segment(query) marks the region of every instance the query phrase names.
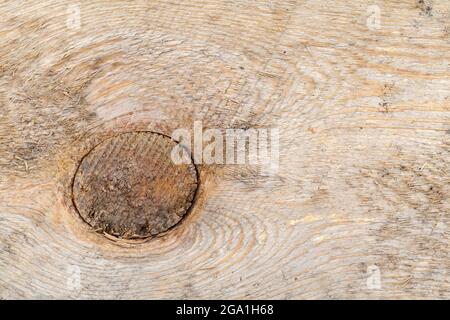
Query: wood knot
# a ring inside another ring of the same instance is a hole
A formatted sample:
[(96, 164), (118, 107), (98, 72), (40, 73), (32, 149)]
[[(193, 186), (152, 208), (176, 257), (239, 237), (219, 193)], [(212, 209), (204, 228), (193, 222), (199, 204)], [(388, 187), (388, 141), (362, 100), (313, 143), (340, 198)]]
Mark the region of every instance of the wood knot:
[(168, 137), (157, 133), (149, 132), (124, 133), (104, 141), (92, 149), (82, 160), (75, 175), (73, 186), (73, 202), (82, 219), (98, 232), (102, 232), (118, 238), (133, 239), (152, 237), (168, 230), (178, 223), (189, 210), (193, 202), (197, 188), (197, 172), (193, 163), (175, 165), (171, 158), (171, 153), (177, 143)]

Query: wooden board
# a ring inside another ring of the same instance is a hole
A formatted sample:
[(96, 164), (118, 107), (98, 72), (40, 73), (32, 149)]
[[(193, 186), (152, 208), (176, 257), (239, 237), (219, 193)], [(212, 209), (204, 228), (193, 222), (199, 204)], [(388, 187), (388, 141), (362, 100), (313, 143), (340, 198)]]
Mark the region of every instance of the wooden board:
[[(449, 222), (450, 110), (450, 5), (448, 1), (242, 1), (99, 1), (0, 1), (0, 298), (187, 298), (265, 298), (288, 299), (308, 298), (450, 298)], [(141, 244), (117, 243), (95, 232), (80, 220), (71, 202), (70, 183), (81, 157), (94, 145), (120, 131), (147, 130), (169, 135), (177, 128), (191, 128), (197, 119), (208, 128), (278, 128), (280, 136), (279, 172), (267, 176), (251, 165), (199, 165), (200, 187), (196, 205), (182, 223), (166, 235)]]

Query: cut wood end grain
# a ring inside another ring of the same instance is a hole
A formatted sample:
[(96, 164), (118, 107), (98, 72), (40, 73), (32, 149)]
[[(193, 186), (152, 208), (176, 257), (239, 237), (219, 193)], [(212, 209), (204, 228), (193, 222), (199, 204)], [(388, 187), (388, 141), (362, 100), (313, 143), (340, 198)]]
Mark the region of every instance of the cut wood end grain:
[(171, 152), (177, 144), (167, 136), (150, 132), (134, 132), (121, 134), (103, 142), (90, 151), (82, 160), (76, 174), (73, 185), (73, 198), (74, 204), (84, 221), (97, 231), (106, 235), (108, 239), (120, 238), (127, 239), (140, 239), (155, 236), (175, 226), (183, 217), (192, 205), (197, 188), (197, 173), (193, 163), (175, 165), (171, 158)]

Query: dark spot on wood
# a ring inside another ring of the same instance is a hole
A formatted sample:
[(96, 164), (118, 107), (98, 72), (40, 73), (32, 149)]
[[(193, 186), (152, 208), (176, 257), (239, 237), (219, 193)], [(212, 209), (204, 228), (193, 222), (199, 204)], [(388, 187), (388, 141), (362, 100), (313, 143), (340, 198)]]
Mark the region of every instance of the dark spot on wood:
[(433, 5), (432, 0), (417, 0), (416, 4), (417, 6), (422, 12), (423, 13), (428, 16), (432, 16)]
[(104, 141), (91, 150), (81, 161), (73, 182), (73, 202), (83, 220), (98, 232), (102, 232), (120, 238), (129, 239), (153, 237), (175, 226), (189, 210), (192, 205), (197, 189), (198, 180), (196, 168), (193, 163), (177, 165), (172, 161), (171, 153), (177, 143), (166, 136), (157, 133), (147, 132), (124, 133)]
[(380, 102), (379, 105), (381, 108), (381, 110), (379, 110), (383, 113), (389, 113), (389, 104), (387, 102), (383, 101), (384, 102)]

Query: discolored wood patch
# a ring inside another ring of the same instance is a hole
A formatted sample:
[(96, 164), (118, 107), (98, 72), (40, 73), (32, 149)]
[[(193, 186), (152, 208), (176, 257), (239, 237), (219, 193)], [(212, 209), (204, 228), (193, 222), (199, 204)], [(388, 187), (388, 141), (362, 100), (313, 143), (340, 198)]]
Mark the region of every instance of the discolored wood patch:
[(197, 188), (197, 171), (193, 163), (178, 165), (172, 163), (171, 152), (177, 143), (166, 136), (150, 132), (135, 132), (133, 133), (124, 133), (103, 142), (90, 151), (82, 160), (74, 179), (73, 188), (73, 198), (74, 204), (82, 218), (97, 231), (125, 239), (142, 238), (154, 236), (169, 229), (178, 223), (191, 207)]

